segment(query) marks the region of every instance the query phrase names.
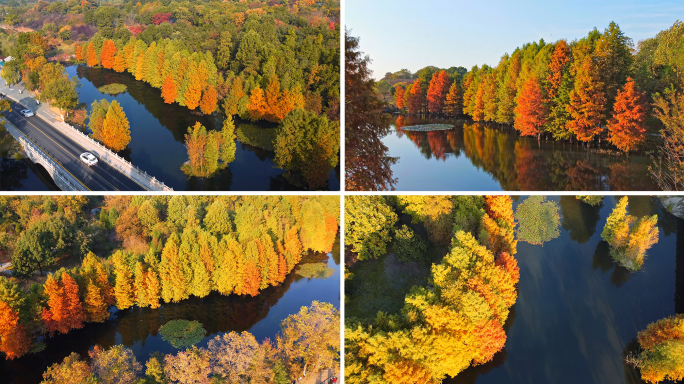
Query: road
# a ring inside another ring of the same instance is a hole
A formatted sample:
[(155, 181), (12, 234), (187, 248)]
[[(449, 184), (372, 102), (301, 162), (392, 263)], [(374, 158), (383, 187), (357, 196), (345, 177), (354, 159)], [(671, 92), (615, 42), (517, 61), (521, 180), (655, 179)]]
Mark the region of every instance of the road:
[(12, 112), (5, 112), (5, 117), (18, 129), (49, 154), (53, 161), (57, 162), (89, 190), (96, 191), (144, 191), (143, 187), (121, 172), (105, 162), (99, 161), (97, 165), (89, 167), (79, 160), (80, 154), (88, 150), (75, 142), (37, 115), (26, 118), (18, 112), (26, 108), (10, 99), (12, 103)]

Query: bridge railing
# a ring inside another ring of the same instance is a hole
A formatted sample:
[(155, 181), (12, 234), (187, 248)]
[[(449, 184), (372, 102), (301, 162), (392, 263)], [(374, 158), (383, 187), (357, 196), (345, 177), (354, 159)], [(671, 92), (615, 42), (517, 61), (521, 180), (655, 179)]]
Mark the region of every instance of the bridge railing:
[(73, 126), (64, 122), (57, 121), (54, 125), (60, 126), (78, 135), (91, 144), (99, 148), (102, 152), (98, 153), (99, 157), (123, 173), (128, 170), (132, 179), (140, 184), (148, 190), (159, 191), (173, 191), (173, 189), (167, 186), (162, 182), (147, 173), (112, 151), (108, 148)]
[[(42, 117), (47, 117), (47, 121), (55, 119), (50, 124), (60, 130), (68, 136), (74, 138), (73, 134), (84, 143), (94, 146), (100, 150), (98, 154), (100, 158), (139, 184), (144, 188), (151, 191), (173, 191), (173, 189), (167, 186), (153, 176), (140, 169), (127, 160), (118, 155), (89, 136), (78, 129), (62, 121), (56, 119), (45, 111), (40, 111), (36, 108), (36, 114), (45, 115)], [(7, 96), (12, 97), (16, 102), (21, 102), (9, 94)]]
[[(17, 129), (5, 120), (5, 127), (16, 139), (19, 144), (28, 152), (30, 157), (36, 157), (52, 177), (60, 180), (55, 180), (55, 183), (61, 186), (66, 186), (68, 191), (86, 191), (87, 189), (65, 170), (62, 170), (54, 166), (54, 161), (44, 154), (49, 154), (49, 152), (36, 144), (22, 132)], [(35, 159), (31, 159), (36, 163)]]

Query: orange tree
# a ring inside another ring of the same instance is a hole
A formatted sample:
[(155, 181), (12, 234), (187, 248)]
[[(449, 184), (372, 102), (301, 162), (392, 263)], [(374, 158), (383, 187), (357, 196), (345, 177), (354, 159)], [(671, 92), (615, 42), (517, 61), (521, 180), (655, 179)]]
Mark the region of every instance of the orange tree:
[(644, 94), (635, 89), (635, 82), (629, 77), (626, 83), (622, 89), (618, 91), (614, 105), (613, 116), (607, 125), (610, 133), (609, 141), (621, 150), (627, 152), (635, 149), (646, 139), (646, 128), (647, 108)]

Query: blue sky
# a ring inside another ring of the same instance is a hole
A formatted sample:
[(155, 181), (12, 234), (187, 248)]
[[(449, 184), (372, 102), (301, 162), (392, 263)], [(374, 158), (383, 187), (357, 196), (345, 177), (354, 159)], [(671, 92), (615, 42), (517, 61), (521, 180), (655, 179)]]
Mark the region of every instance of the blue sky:
[(360, 38), (360, 48), (373, 59), (371, 66), (375, 78), (382, 78), (386, 72), (392, 72), (405, 68), (414, 71), (429, 65), (447, 68), (453, 66), (463, 66), (467, 68), (485, 63), (494, 66), (504, 53), (513, 51), (516, 47), (542, 38), (549, 43), (564, 38), (570, 41), (583, 36), (596, 26), (602, 32), (612, 20), (636, 43), (670, 27), (677, 20), (684, 20), (684, 1), (588, 0), (563, 1), (543, 0), (451, 0), (345, 0), (346, 26), (351, 29), (351, 34)]

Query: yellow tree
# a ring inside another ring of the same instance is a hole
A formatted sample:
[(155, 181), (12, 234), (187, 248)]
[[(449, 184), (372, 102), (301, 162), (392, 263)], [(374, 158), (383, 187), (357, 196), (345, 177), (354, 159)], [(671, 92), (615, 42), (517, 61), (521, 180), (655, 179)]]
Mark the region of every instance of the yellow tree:
[(130, 132), (130, 125), (123, 110), (118, 102), (114, 100), (111, 103), (109, 107), (101, 129), (100, 136), (104, 145), (116, 152), (120, 151), (126, 148), (131, 139)]

